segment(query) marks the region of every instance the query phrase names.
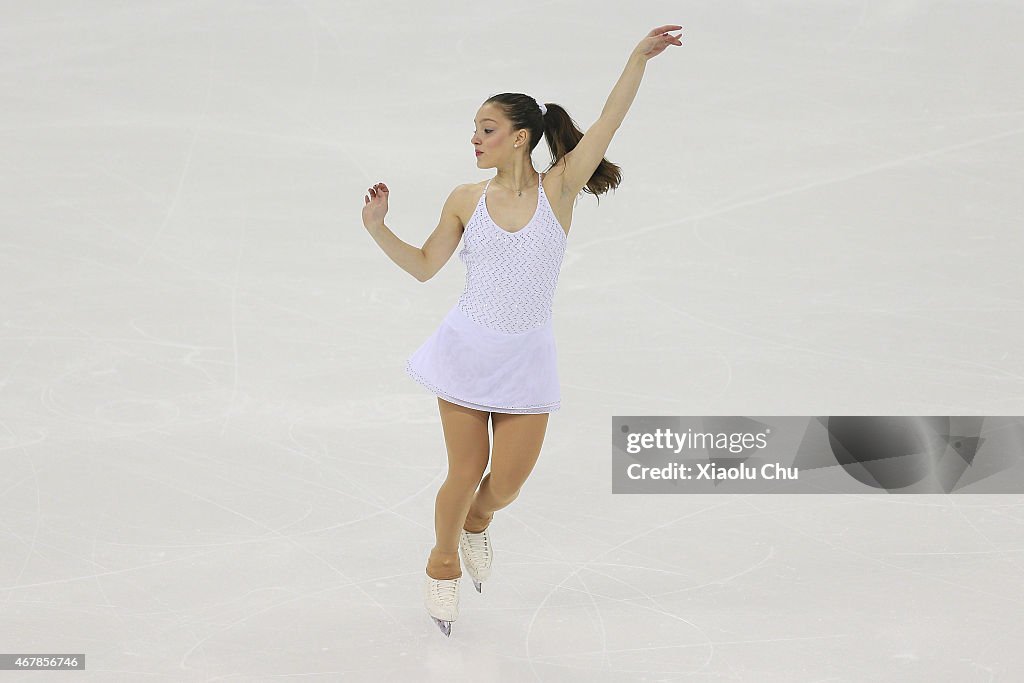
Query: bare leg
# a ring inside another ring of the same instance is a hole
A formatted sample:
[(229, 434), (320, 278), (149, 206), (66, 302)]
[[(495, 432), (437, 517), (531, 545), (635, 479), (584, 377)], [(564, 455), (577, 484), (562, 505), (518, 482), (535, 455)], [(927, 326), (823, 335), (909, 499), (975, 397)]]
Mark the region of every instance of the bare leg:
[(517, 498), (522, 487), (537, 461), (545, 435), (550, 413), (528, 414), (491, 413), (494, 436), (490, 471), (483, 479), (472, 501), (464, 527), (467, 531), (480, 532), (488, 526), (495, 511), (504, 508)]
[(438, 491), (435, 502), (435, 527), (436, 543), (431, 551), (425, 571), (433, 579), (452, 579), (462, 575), (458, 551), (459, 536), (476, 489), (486, 468), (489, 456), (490, 442), (488, 431), (488, 413), (454, 404), (438, 397), (438, 401), (448, 458), (447, 478)]

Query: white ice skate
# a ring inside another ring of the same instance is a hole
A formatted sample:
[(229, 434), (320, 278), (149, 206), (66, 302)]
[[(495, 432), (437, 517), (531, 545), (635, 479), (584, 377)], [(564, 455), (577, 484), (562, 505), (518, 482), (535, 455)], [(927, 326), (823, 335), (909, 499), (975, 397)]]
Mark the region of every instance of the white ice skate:
[(478, 533), (467, 532), (464, 528), (460, 534), (460, 541), (459, 545), (464, 565), (472, 577), (474, 585), (478, 593), (482, 593), (482, 582), (488, 579), (490, 575), (493, 556), (493, 550), (489, 536), (489, 527)]
[(435, 579), (427, 575), (424, 587), (424, 601), (427, 611), (444, 634), (450, 637), (451, 623), (457, 619), (458, 615), (459, 589), (459, 582), (461, 577), (453, 579)]

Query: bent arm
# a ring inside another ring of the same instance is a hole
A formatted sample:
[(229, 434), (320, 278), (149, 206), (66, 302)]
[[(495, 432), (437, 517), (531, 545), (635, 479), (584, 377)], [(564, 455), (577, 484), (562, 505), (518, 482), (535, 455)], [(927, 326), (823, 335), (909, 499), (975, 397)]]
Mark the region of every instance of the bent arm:
[(366, 226), (370, 235), (393, 262), (421, 282), (426, 281), (426, 258), (423, 250), (405, 242), (396, 236), (382, 221), (377, 225)]
[(463, 225), (456, 210), (463, 193), (469, 188), (465, 185), (459, 185), (450, 193), (443, 206), (439, 223), (420, 249), (399, 239), (383, 222), (367, 228), (373, 238), (392, 261), (415, 277), (419, 282), (425, 282), (433, 277), (449, 259), (462, 239)]

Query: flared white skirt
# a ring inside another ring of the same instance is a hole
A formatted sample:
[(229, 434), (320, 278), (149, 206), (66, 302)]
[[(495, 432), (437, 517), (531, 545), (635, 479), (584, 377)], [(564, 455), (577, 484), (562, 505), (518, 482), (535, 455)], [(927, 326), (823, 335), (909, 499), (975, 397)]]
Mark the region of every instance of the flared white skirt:
[(490, 412), (515, 413), (548, 413), (560, 410), (560, 387), (557, 369), (557, 351), (551, 318), (542, 326), (520, 333), (510, 334), (481, 325), (467, 316), (456, 303), (443, 319), (439, 327), (406, 361), (406, 371), (416, 381), (441, 398), (462, 406)]

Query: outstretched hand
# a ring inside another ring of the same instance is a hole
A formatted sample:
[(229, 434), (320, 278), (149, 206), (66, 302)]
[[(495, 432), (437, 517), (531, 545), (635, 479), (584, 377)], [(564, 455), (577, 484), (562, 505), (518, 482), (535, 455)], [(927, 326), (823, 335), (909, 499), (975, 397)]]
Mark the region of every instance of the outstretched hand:
[(680, 39), (682, 32), (677, 35), (673, 35), (668, 31), (677, 30), (681, 30), (683, 26), (675, 25), (666, 25), (651, 30), (645, 38), (640, 41), (634, 51), (635, 53), (640, 54), (646, 61), (662, 53), (668, 45), (682, 46)]

